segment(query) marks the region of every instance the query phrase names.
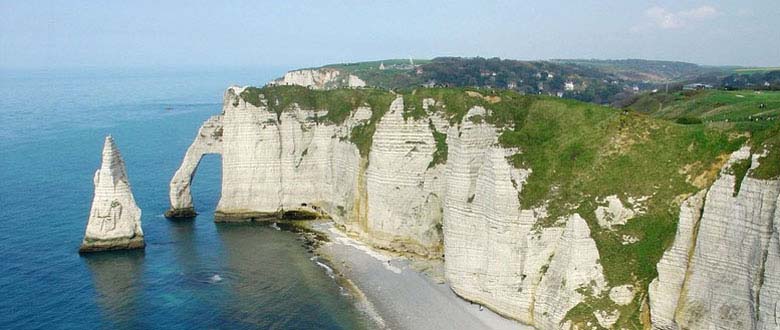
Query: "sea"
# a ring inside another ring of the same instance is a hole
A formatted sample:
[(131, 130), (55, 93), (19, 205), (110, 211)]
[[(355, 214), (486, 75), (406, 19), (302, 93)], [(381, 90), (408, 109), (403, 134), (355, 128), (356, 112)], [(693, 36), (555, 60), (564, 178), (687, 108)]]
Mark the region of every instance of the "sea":
[[(230, 85), (261, 85), (282, 74), (287, 68), (230, 68), (22, 69), (0, 70), (0, 329), (361, 329), (369, 327), (369, 322), (355, 306), (354, 299), (306, 247), (298, 234), (262, 224), (215, 224), (213, 214), (220, 195), (221, 168), (218, 154), (204, 157), (191, 187), (198, 216), (193, 220), (173, 221), (162, 217), (169, 205), (168, 184), (203, 121), (221, 111), (223, 91)], [(100, 165), (103, 137), (112, 134), (124, 158), (135, 199), (142, 211), (142, 225), (146, 242), (145, 250), (110, 252), (81, 255), (77, 252), (83, 237), (93, 195), (93, 175)]]

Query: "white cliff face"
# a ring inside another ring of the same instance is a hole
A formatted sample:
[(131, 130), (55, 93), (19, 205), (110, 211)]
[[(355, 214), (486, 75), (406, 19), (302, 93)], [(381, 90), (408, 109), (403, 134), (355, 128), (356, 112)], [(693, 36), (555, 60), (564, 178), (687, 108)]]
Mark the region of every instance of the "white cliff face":
[(772, 220), (771, 235), (767, 249), (764, 258), (763, 280), (759, 289), (758, 299), (758, 322), (756, 328), (760, 330), (780, 329), (780, 197), (779, 195), (775, 205), (775, 213)]
[(408, 251), (423, 255), (440, 255), (443, 193), (443, 166), (429, 168), (436, 146), (432, 133), (427, 120), (403, 119), (404, 104), (401, 96), (394, 100), (378, 125), (375, 132), (366, 175), (366, 184), (368, 200), (367, 229), (370, 238), (375, 245), (403, 251)]
[[(778, 262), (777, 217), (778, 197), (780, 193), (780, 180), (761, 180), (750, 177), (750, 169), (743, 180), (738, 194), (734, 196), (736, 178), (728, 169), (734, 162), (751, 156), (748, 148), (744, 147), (733, 154), (717, 180), (707, 192), (700, 218), (697, 223), (695, 216), (681, 216), (681, 226), (674, 246), (664, 256), (659, 265), (659, 278), (651, 284), (650, 296), (653, 327), (660, 329), (778, 329), (777, 306), (780, 295), (777, 270)], [(753, 155), (753, 169), (758, 165), (758, 157)], [(696, 213), (694, 204), (691, 213)]]
[(679, 297), (684, 283), (688, 265), (695, 242), (695, 230), (698, 226), (704, 201), (706, 190), (702, 190), (684, 201), (681, 206), (676, 236), (673, 244), (664, 254), (657, 266), (658, 277), (649, 284), (649, 301), (653, 326), (659, 329), (676, 329), (674, 322), (674, 315), (677, 308)]
[(86, 229), (85, 236), (80, 248), (80, 252), (88, 252), (105, 250), (143, 248), (144, 246), (143, 232), (141, 228), (141, 211), (135, 203), (126, 173), (125, 164), (111, 136), (107, 136), (105, 140), (102, 155), (102, 165), (96, 172), (94, 177), (95, 193)]
[(568, 311), (585, 299), (577, 290), (586, 289), (599, 294), (605, 286), (602, 267), (598, 264), (599, 254), (586, 222), (577, 214), (572, 215), (564, 228), (551, 228), (533, 229), (537, 222), (546, 216), (545, 210), (521, 210), (518, 197), (530, 171), (515, 169), (506, 159), (515, 152), (495, 146), (497, 133), (489, 124), (469, 122), (469, 116), (484, 113), (484, 109), (475, 108), (471, 110), (459, 129), (451, 128), (448, 135), (449, 153), (447, 167), (447, 187), (444, 213), (445, 275), (452, 288), (461, 296), (488, 306), (500, 313), (544, 329), (559, 327)]
[[(358, 172), (359, 156), (357, 148), (345, 140), (349, 132), (336, 125), (318, 123), (316, 119), (325, 116), (325, 111), (296, 108), (278, 115), (264, 106), (256, 107), (237, 96), (240, 92), (227, 95), (236, 98), (226, 104), (223, 117), (223, 169), (222, 196), (217, 208), (218, 215), (222, 215), (224, 219), (250, 217), (274, 217), (282, 211), (303, 211), (318, 213), (322, 208), (330, 214), (347, 213), (354, 198), (354, 191), (350, 186)], [(356, 124), (363, 121), (351, 117), (345, 125)], [(365, 116), (365, 110), (354, 112), (354, 117)]]
[[(277, 116), (263, 105), (256, 107), (240, 98), (241, 89), (231, 88), (225, 95), (224, 110), (218, 122), (207, 121), (192, 146), (171, 185), (172, 206), (192, 208), (188, 186), (200, 155), (209, 152), (221, 152), (223, 167), (223, 188), (217, 212), (218, 220), (274, 218), (290, 211), (324, 212), (348, 232), (377, 247), (432, 257), (445, 256), (446, 276), (455, 292), (468, 299), (479, 302), (503, 314), (543, 328), (559, 326), (570, 309), (584, 300), (581, 290), (599, 293), (606, 289), (597, 249), (586, 223), (579, 215), (572, 215), (562, 227), (536, 228), (537, 222), (546, 216), (545, 209), (521, 210), (518, 197), (531, 170), (513, 168), (506, 158), (517, 152), (497, 146), (497, 129), (483, 121), (470, 121), (472, 116), (486, 116), (487, 109), (473, 107), (461, 123), (454, 126), (435, 114), (423, 119), (403, 118), (403, 97), (396, 98), (376, 126), (370, 153), (363, 159), (355, 145), (348, 141), (352, 128), (369, 120), (372, 110), (367, 107), (356, 108), (342, 125), (319, 123), (314, 119), (326, 115), (324, 110), (291, 108)], [(448, 155), (446, 164), (432, 164), (436, 143), (433, 136), (433, 130), (447, 133)], [(209, 139), (213, 127), (221, 127), (221, 140)], [(425, 100), (424, 105), (432, 105), (434, 100)]]
[(307, 87), (314, 89), (330, 89), (344, 87), (354, 88), (365, 87), (366, 83), (361, 79), (355, 75), (344, 73), (338, 70), (330, 68), (322, 68), (318, 69), (309, 69), (290, 71), (286, 73), (283, 77), (268, 83), (271, 85), (295, 85)]
[[(487, 117), (490, 111), (478, 106), (471, 108), (460, 123), (450, 123), (429, 108), (442, 106), (432, 99), (422, 100), (428, 118), (404, 118), (403, 98), (399, 95), (375, 124), (370, 152), (364, 156), (350, 140), (355, 127), (368, 124), (376, 110), (365, 104), (353, 110), (342, 124), (325, 123), (326, 109), (303, 109), (294, 104), (280, 113), (270, 111), (263, 97), (256, 107), (239, 96), (244, 89), (232, 86), (225, 94), (222, 114), (205, 121), (171, 183), (171, 216), (194, 214), (189, 184), (202, 154), (222, 154), (222, 195), (216, 211), (217, 221), (275, 219), (288, 215), (330, 216), (341, 229), (376, 247), (431, 257), (444, 257), (445, 276), (454, 291), (462, 297), (480, 303), (504, 315), (544, 329), (578, 327), (565, 318), (571, 309), (591, 298), (606, 298), (615, 305), (588, 314), (593, 326), (619, 327), (620, 307), (647, 300), (653, 327), (660, 329), (777, 329), (780, 288), (780, 250), (778, 229), (780, 182), (746, 177), (737, 196), (733, 196), (735, 179), (726, 168), (712, 188), (689, 197), (681, 205), (676, 239), (658, 264), (658, 278), (649, 285), (648, 297), (636, 283), (607, 283), (591, 230), (616, 230), (644, 213), (646, 197), (620, 199), (617, 195), (596, 197), (595, 229), (577, 212), (561, 217), (550, 227), (546, 206), (522, 210), (520, 195), (532, 169), (516, 169), (506, 158), (523, 150), (505, 149), (498, 144), (498, 129), (482, 120), (470, 120), (475, 116)], [(433, 157), (437, 149), (433, 131), (447, 133), (447, 162), (434, 165)], [(623, 234), (623, 244), (636, 244), (639, 238)], [(748, 149), (735, 153), (731, 162), (749, 156)], [(309, 83), (305, 75), (299, 82)]]
[(403, 120), (403, 99), (399, 97), (390, 107), (389, 113), (378, 123), (369, 160), (361, 158), (356, 146), (348, 141), (352, 128), (370, 120), (372, 109), (360, 106), (342, 125), (320, 123), (317, 118), (325, 118), (325, 110), (293, 108), (278, 115), (263, 105), (257, 107), (238, 97), (243, 90), (232, 86), (225, 94), (223, 114), (211, 119), (204, 124), (171, 183), (171, 216), (194, 214), (189, 186), (201, 156), (207, 153), (222, 153), (222, 194), (215, 214), (218, 221), (242, 221), (246, 219), (273, 219), (298, 212), (314, 215), (328, 215), (350, 232), (379, 247), (436, 257), (441, 255), (441, 222), (443, 185), (440, 179), (443, 166), (429, 168), (435, 147), (432, 132), (427, 121)]

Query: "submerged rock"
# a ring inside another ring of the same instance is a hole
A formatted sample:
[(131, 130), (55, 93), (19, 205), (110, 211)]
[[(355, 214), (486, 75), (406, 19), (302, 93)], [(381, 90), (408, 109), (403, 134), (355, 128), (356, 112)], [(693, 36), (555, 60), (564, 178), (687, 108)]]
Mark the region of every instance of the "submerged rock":
[(94, 178), (95, 192), (85, 234), (79, 252), (91, 252), (108, 250), (141, 248), (145, 246), (141, 224), (141, 211), (135, 202), (128, 180), (124, 161), (111, 136), (107, 136), (104, 144), (101, 167), (96, 172)]

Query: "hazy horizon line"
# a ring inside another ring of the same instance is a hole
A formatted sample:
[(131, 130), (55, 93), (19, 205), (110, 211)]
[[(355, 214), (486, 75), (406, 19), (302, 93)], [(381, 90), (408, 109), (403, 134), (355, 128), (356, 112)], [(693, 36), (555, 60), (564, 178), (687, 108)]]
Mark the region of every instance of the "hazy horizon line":
[[(278, 63), (258, 64), (235, 64), (213, 63), (191, 64), (134, 64), (104, 65), (78, 65), (28, 66), (29, 65), (7, 66), (0, 65), (0, 71), (49, 71), (72, 70), (124, 70), (145, 69), (168, 70), (195, 69), (203, 69), (212, 68), (216, 70), (223, 69), (237, 70), (242, 69), (267, 69), (290, 70), (321, 67), (331, 65), (373, 62), (387, 60), (402, 60), (408, 58), (394, 57), (358, 60), (347, 60), (335, 62), (306, 64), (282, 64)], [(492, 56), (461, 56), (446, 55), (431, 57), (411, 57), (417, 60), (430, 60), (443, 57), (462, 58), (483, 58), (487, 59), (496, 58), (503, 60), (508, 60), (530, 62), (545, 62), (582, 60), (587, 61), (613, 61), (634, 60), (655, 61), (687, 63), (705, 67), (740, 68), (763, 68), (780, 67), (780, 63), (775, 65), (716, 64), (700, 63), (682, 60), (633, 57), (617, 58), (581, 57), (560, 57), (541, 59), (527, 59)]]

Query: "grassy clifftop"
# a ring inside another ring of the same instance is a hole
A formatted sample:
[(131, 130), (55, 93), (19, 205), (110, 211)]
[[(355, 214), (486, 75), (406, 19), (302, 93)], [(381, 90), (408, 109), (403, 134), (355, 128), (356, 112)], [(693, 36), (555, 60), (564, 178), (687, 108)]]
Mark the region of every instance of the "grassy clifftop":
[(780, 120), (780, 91), (763, 91), (741, 90), (734, 91), (712, 90), (700, 90), (668, 93), (649, 93), (641, 96), (627, 107), (638, 112), (646, 113), (650, 116), (689, 125), (710, 127), (736, 134), (744, 134), (751, 137), (750, 144), (754, 153), (759, 153), (765, 150), (771, 151), (761, 159), (759, 167), (750, 174), (754, 177), (764, 179), (770, 179), (780, 176), (780, 135), (778, 127)]

